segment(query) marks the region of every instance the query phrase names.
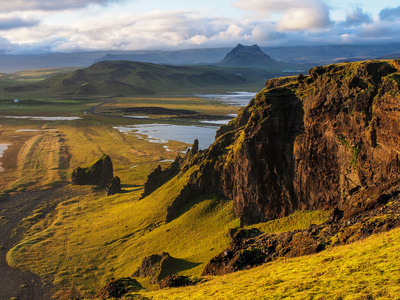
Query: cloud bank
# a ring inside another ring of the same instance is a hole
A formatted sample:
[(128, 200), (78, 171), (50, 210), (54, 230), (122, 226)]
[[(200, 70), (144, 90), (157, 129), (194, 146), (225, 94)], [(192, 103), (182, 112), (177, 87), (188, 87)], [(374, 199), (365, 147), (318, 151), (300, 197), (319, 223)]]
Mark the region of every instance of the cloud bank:
[(82, 8), (86, 7), (91, 4), (104, 6), (112, 3), (121, 2), (121, 0), (0, 0), (0, 12), (20, 11), (33, 10), (41, 10), (52, 11), (70, 9)]
[(234, 7), (242, 13), (241, 17), (208, 17), (205, 10), (184, 10), (166, 11), (156, 10), (145, 13), (109, 11), (100, 7), (111, 3), (123, 5), (124, 0), (72, 0), (66, 1), (36, 0), (32, 1), (24, 0), (6, 1), (0, 0), (0, 39), (0, 50), (19, 52), (40, 51), (125, 50), (156, 49), (164, 50), (203, 47), (232, 47), (238, 43), (247, 44), (257, 43), (261, 46), (349, 44), (383, 43), (400, 42), (400, 7), (382, 9), (378, 17), (373, 18), (370, 12), (357, 7), (348, 13), (343, 20), (335, 21), (330, 18), (330, 8), (321, 0), (280, 0), (237, 0), (232, 2)]
[(268, 19), (272, 19), (274, 15), (278, 15), (279, 19), (276, 24), (276, 29), (279, 31), (299, 31), (309, 29), (326, 28), (330, 23), (328, 7), (322, 2), (317, 0), (305, 0), (301, 1), (289, 0), (283, 0), (279, 1), (271, 0), (239, 0), (234, 3), (234, 6), (243, 10), (253, 11), (261, 16), (264, 16)]

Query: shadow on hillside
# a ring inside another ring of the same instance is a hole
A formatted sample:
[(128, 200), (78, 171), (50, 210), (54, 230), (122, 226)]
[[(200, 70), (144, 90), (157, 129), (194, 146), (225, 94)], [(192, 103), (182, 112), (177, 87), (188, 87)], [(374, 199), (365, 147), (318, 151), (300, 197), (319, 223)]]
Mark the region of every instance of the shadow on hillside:
[(197, 267), (201, 263), (194, 263), (183, 259), (173, 258), (172, 259), (172, 256), (170, 261), (166, 267), (162, 269), (162, 271), (160, 275), (160, 281), (168, 276), (187, 270)]
[(128, 184), (121, 184), (121, 189), (120, 193), (126, 193), (135, 192), (143, 189), (143, 187), (142, 185), (138, 186), (140, 185)]

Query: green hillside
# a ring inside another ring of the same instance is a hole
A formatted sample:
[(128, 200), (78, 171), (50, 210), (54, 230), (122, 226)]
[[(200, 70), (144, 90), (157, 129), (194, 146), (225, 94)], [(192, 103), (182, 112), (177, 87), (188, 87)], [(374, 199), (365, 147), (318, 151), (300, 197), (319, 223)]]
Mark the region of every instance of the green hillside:
[[(298, 74), (301, 68), (305, 73), (310, 66), (290, 65), (277, 63), (263, 54), (271, 63), (267, 65), (251, 53), (241, 53), (240, 59), (241, 63), (225, 64), (210, 66), (179, 66), (161, 65), (149, 63), (128, 61), (105, 61), (99, 62), (87, 68), (75, 70), (70, 68), (30, 70), (11, 74), (0, 74), (0, 86), (3, 95), (18, 98), (36, 96), (60, 97), (79, 96), (127, 96), (186, 93), (203, 92), (208, 93), (216, 91), (222, 92), (255, 89), (260, 89), (267, 80), (273, 77), (287, 75), (291, 73)], [(283, 70), (289, 68), (294, 70)], [(243, 63), (249, 61), (253, 63)]]
[(105, 61), (97, 63), (86, 69), (80, 69), (68, 74), (59, 74), (53, 77), (34, 84), (28, 84), (11, 86), (4, 89), (5, 92), (16, 93), (26, 92), (48, 94), (75, 95), (149, 95), (165, 92), (173, 92), (189, 90), (194, 88), (239, 86), (248, 84), (247, 78), (230, 72), (210, 67), (186, 67), (168, 66), (127, 61), (115, 61), (109, 62)]

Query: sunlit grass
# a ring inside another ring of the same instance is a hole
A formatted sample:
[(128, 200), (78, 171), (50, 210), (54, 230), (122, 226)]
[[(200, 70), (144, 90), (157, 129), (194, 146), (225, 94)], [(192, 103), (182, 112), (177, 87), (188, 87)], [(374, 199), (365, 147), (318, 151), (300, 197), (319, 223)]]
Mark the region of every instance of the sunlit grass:
[(223, 276), (211, 277), (209, 281), (193, 287), (167, 289), (151, 292), (140, 292), (141, 295), (154, 299), (400, 299), (400, 270), (397, 263), (400, 258), (400, 228), (390, 232), (370, 237), (364, 240), (352, 244), (331, 249), (314, 255), (289, 259), (280, 259), (253, 269)]
[[(193, 200), (193, 207), (180, 217), (165, 225), (166, 209), (186, 182), (188, 175), (174, 179), (148, 197), (139, 201), (140, 190), (105, 198), (103, 192), (99, 192), (60, 203), (57, 207), (55, 213), (33, 226), (25, 239), (10, 252), (8, 258), (11, 263), (45, 276), (51, 276), (55, 283), (67, 289), (73, 285), (87, 295), (91, 295), (112, 277), (120, 277), (132, 275), (145, 256), (166, 251), (172, 256), (186, 262), (182, 265), (175, 266), (172, 271), (199, 275), (210, 258), (223, 250), (229, 244), (228, 228), (238, 226), (238, 221), (233, 215), (232, 202), (214, 197)], [(145, 279), (142, 284), (148, 285)]]
[(265, 233), (274, 233), (290, 231), (307, 229), (310, 225), (315, 224), (321, 224), (328, 220), (331, 211), (307, 211), (305, 212), (297, 211), (292, 214), (286, 217), (278, 219), (263, 223), (248, 226), (248, 228), (257, 228), (261, 231)]

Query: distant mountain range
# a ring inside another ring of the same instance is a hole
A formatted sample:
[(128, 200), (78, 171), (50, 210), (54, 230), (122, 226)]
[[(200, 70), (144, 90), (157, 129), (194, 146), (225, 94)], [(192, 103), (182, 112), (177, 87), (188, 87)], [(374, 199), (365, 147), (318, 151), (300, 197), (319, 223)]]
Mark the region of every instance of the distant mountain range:
[(111, 96), (140, 95), (149, 95), (166, 92), (182, 91), (195, 88), (196, 89), (204, 87), (238, 86), (250, 83), (246, 76), (234, 74), (235, 72), (227, 71), (222, 68), (218, 68), (206, 66), (173, 66), (139, 62), (125, 61), (103, 61), (94, 64), (88, 68), (80, 69), (67, 74), (62, 73), (36, 83), (27, 83), (9, 86), (4, 88), (5, 92), (22, 94), (26, 92), (30, 93), (35, 92), (48, 95), (107, 95)]
[[(204, 65), (215, 64), (223, 60), (226, 55), (233, 49), (231, 48), (206, 48), (204, 49), (192, 49), (172, 51), (150, 50), (124, 51), (108, 51), (61, 53), (33, 54), (16, 55), (10, 54), (0, 51), (0, 72), (7, 73), (30, 69), (65, 67), (87, 67), (97, 62), (115, 60), (127, 60), (152, 63), (174, 65)], [(299, 63), (304, 63), (315, 65), (313, 66), (345, 61), (353, 61), (375, 59), (389, 55), (395, 55), (400, 52), (400, 43), (395, 44), (375, 45), (344, 45), (310, 46), (274, 47), (261, 47), (260, 49), (272, 59), (281, 62), (294, 64)]]

